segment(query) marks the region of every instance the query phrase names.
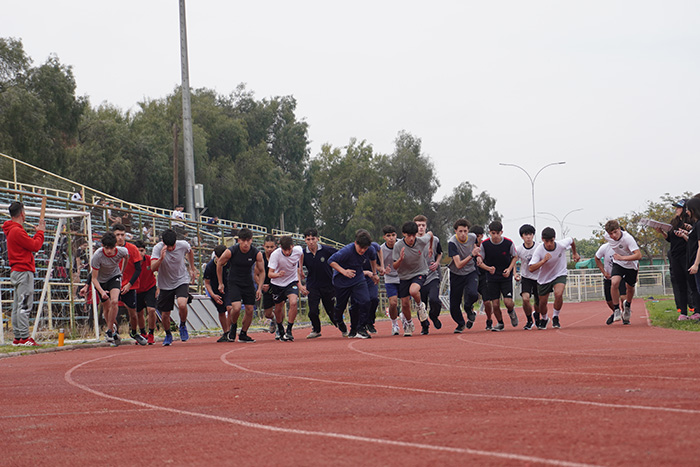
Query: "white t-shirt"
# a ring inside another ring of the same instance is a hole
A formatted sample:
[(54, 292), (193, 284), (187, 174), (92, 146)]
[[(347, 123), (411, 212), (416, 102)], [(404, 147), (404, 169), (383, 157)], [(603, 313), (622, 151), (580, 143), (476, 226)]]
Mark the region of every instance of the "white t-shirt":
[[(188, 264), (186, 260), (188, 254), (191, 250), (190, 244), (183, 240), (176, 240), (174, 251), (167, 251), (159, 267), (157, 274), (157, 286), (162, 290), (173, 290), (181, 285), (190, 283), (190, 276), (188, 272)], [(160, 259), (162, 251), (166, 246), (162, 241), (155, 245), (152, 252), (151, 259)]]
[[(605, 240), (609, 243), (614, 252), (622, 256), (630, 256), (635, 251), (640, 249), (633, 237), (625, 231), (622, 231), (622, 235), (619, 240), (616, 241), (611, 238), (607, 232), (604, 235)], [(624, 268), (638, 270), (638, 260), (630, 261), (622, 261), (613, 259), (613, 263), (618, 264)]]
[(286, 256), (281, 248), (276, 249), (270, 256), (268, 266), (276, 272), (284, 271), (284, 276), (273, 278), (271, 280), (271, 284), (281, 287), (285, 287), (298, 279), (297, 271), (299, 262), (303, 255), (303, 251), (302, 247), (297, 245), (293, 247), (290, 256)]
[(534, 252), (539, 245), (536, 241), (530, 249), (526, 248), (524, 244), (517, 247), (517, 255), (521, 262), (520, 271), (521, 276), (528, 279), (537, 280), (539, 276), (539, 271), (531, 272), (529, 268)]
[(570, 248), (573, 242), (573, 238), (566, 238), (555, 242), (555, 249), (551, 251), (546, 250), (544, 243), (538, 245), (535, 250), (531, 259), (531, 264), (539, 263), (545, 256), (548, 252), (552, 257), (539, 269), (538, 284), (547, 284), (559, 277), (567, 275), (567, 261), (566, 250)]
[(595, 254), (595, 257), (603, 261), (604, 271), (611, 275), (612, 269), (612, 264), (614, 252), (611, 247), (609, 243), (604, 243), (606, 244), (601, 245)]

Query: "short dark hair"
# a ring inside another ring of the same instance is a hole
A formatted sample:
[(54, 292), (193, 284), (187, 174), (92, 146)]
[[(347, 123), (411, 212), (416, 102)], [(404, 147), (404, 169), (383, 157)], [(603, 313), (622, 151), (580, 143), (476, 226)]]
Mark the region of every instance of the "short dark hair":
[(696, 197), (692, 197), (694, 198), (689, 199), (686, 204), (686, 208), (688, 212), (691, 219), (695, 221), (700, 220), (700, 198)]
[(621, 227), (618, 220), (612, 219), (614, 220), (608, 220), (605, 224), (604, 228), (606, 232), (610, 233), (620, 228), (622, 228)]
[(355, 237), (355, 243), (359, 246), (363, 248), (367, 248), (371, 245), (372, 241), (370, 233), (364, 229), (357, 229)]
[(110, 248), (114, 248), (116, 245), (117, 240), (115, 235), (111, 232), (107, 232), (102, 236), (101, 241), (103, 247)]
[(279, 245), (282, 250), (288, 250), (293, 248), (294, 244), (293, 238), (290, 236), (282, 236), (280, 239)]
[(238, 232), (238, 239), (241, 240), (248, 240), (253, 238), (253, 234), (251, 230), (247, 228), (243, 227)]
[(389, 234), (392, 233), (396, 233), (396, 228), (392, 225), (387, 225), (383, 227), (382, 231), (383, 235)]
[(126, 227), (121, 223), (116, 223), (112, 225), (111, 229), (113, 232), (117, 231), (126, 232)]
[(545, 240), (551, 240), (555, 238), (556, 234), (554, 229), (550, 227), (546, 227), (546, 228), (542, 230), (542, 239)]
[(489, 224), (488, 228), (490, 232), (492, 231), (499, 232), (503, 231), (503, 226), (501, 222), (499, 221), (493, 221)]
[(145, 243), (141, 240), (137, 240), (133, 242), (134, 246), (135, 246), (138, 248), (146, 248), (146, 247)]
[(471, 233), (472, 233), (478, 236), (479, 235), (483, 235), (484, 233), (484, 228), (480, 225), (476, 225), (470, 229)]
[(308, 236), (314, 237), (319, 237), (317, 229), (313, 228), (308, 228), (303, 232), (304, 237), (310, 237)]
[(267, 242), (272, 242), (276, 244), (277, 243), (277, 239), (274, 235), (270, 234), (269, 234), (264, 237), (264, 243)]
[(224, 252), (227, 248), (225, 245), (221, 244), (220, 244), (214, 247), (214, 253), (217, 258), (219, 258)]
[(468, 229), (471, 227), (470, 223), (467, 219), (461, 218), (456, 221), (455, 221), (453, 225), (453, 229), (456, 230), (460, 227), (467, 227)]
[(535, 227), (529, 224), (525, 224), (520, 227), (519, 232), (519, 233), (521, 237), (526, 234), (531, 234), (535, 235), (536, 231)]
[(404, 234), (413, 235), (417, 234), (418, 230), (418, 227), (415, 221), (409, 221), (405, 222), (402, 226), (402, 233)]
[(163, 243), (168, 246), (174, 246), (177, 240), (177, 235), (175, 231), (171, 229), (167, 229), (165, 230), (164, 230), (161, 236)]
[(20, 215), (24, 209), (24, 204), (18, 201), (13, 201), (9, 206), (9, 213), (11, 217), (16, 217)]

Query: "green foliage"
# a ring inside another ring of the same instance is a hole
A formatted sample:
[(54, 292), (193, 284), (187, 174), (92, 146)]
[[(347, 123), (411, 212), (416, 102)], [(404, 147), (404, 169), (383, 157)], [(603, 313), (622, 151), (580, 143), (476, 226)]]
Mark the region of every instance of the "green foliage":
[(455, 221), (460, 218), (468, 219), (472, 226), (478, 225), (485, 226), (491, 221), (496, 220), (500, 220), (500, 214), (495, 210), (496, 200), (485, 192), (475, 194), (475, 186), (466, 180), (453, 189), (452, 193), (444, 198), (441, 202), (437, 204), (433, 225), (436, 233), (438, 232), (443, 235), (446, 239), (450, 237), (454, 234), (453, 226)]
[(576, 239), (575, 242), (577, 251), (582, 259), (587, 259), (594, 258), (595, 254), (600, 246), (604, 243), (602, 237), (592, 237), (587, 239)]
[(692, 320), (682, 321), (678, 321), (678, 313), (675, 307), (675, 303), (672, 297), (656, 297), (656, 300), (645, 300), (646, 309), (648, 310), (652, 325), (672, 329), (687, 331), (700, 331), (700, 324), (696, 321)]

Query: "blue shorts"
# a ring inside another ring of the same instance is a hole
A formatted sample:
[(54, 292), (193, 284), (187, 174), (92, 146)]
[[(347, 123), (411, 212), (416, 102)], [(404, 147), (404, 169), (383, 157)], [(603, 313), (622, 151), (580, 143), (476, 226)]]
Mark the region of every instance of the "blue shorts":
[(387, 297), (393, 297), (398, 295), (399, 285), (400, 284), (386, 283), (385, 285), (386, 293)]

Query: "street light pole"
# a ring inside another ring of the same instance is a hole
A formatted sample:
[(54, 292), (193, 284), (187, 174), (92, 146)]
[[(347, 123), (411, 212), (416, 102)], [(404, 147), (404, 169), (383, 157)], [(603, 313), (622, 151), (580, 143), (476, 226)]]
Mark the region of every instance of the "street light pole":
[(538, 170), (538, 171), (533, 178), (523, 167), (516, 164), (504, 163), (499, 163), (499, 165), (504, 166), (510, 166), (515, 167), (521, 170), (526, 174), (529, 179), (531, 183), (532, 207), (533, 225), (536, 229), (536, 220), (535, 197), (535, 183), (538, 176), (545, 168), (555, 165), (561, 165), (567, 163), (563, 161), (560, 162), (555, 162), (547, 164)]
[(571, 213), (576, 212), (583, 210), (583, 208), (577, 208), (566, 213), (562, 219), (560, 219), (555, 215), (553, 213), (547, 212), (538, 212), (538, 214), (544, 214), (549, 215), (555, 218), (560, 224), (560, 233), (562, 237), (566, 236), (566, 233), (564, 231), (564, 222), (565, 220)]

